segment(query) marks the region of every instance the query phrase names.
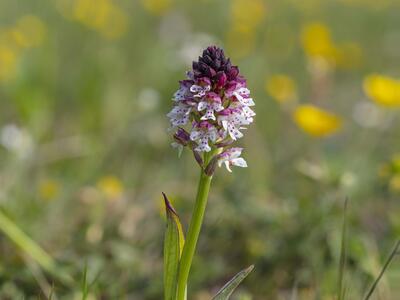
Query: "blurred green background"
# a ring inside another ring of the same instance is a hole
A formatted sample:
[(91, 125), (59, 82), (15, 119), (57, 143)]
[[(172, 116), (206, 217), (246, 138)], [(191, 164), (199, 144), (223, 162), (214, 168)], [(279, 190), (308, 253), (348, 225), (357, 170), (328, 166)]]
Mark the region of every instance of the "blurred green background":
[[(219, 1), (149, 0), (1, 0), (0, 6), (0, 203), (2, 211), (48, 252), (78, 280), (87, 264), (89, 281), (94, 281), (89, 299), (162, 299), (162, 247), (165, 222), (161, 192), (167, 193), (177, 209), (186, 229), (194, 200), (198, 169), (190, 153), (185, 151), (179, 160), (171, 142), (166, 114), (172, 107), (171, 98), (185, 72), (205, 47), (214, 44), (222, 46), (247, 79), (255, 102), (256, 120), (239, 143), (245, 148), (244, 156), (250, 166), (246, 169), (236, 168), (232, 174), (221, 168), (215, 176), (199, 246), (190, 277), (191, 299), (209, 299), (234, 273), (253, 263), (256, 268), (235, 294), (234, 299), (336, 299), (344, 199), (348, 196), (348, 268), (345, 282), (349, 299), (360, 299), (379, 272), (385, 257), (400, 234), (400, 119), (400, 1), (392, 0), (223, 0)], [(54, 284), (55, 294), (62, 299), (80, 299), (80, 285), (67, 286), (43, 270), (0, 231), (0, 299), (45, 299), (44, 293)], [(374, 299), (400, 299), (400, 262), (397, 258), (384, 276)]]

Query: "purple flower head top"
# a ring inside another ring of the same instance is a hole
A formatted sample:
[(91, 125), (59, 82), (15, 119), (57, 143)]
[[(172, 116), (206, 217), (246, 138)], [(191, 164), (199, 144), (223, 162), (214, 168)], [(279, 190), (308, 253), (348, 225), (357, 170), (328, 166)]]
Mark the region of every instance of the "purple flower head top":
[[(174, 137), (175, 141), (174, 145), (182, 148), (188, 146), (193, 150), (195, 157), (199, 157), (201, 153), (218, 149), (217, 154), (212, 162), (221, 166), (223, 162), (229, 171), (232, 165), (243, 167), (247, 166), (245, 159), (239, 158), (242, 148), (227, 148), (231, 143), (244, 136), (242, 130), (252, 123), (255, 113), (251, 108), (255, 104), (246, 85), (246, 80), (239, 73), (239, 68), (232, 65), (230, 59), (226, 58), (223, 50), (215, 46), (211, 46), (204, 50), (198, 61), (193, 62), (192, 70), (187, 72), (187, 79), (180, 81), (180, 87), (173, 97), (174, 107), (167, 115), (170, 120), (171, 126), (175, 131)], [(183, 129), (185, 125), (187, 129)]]

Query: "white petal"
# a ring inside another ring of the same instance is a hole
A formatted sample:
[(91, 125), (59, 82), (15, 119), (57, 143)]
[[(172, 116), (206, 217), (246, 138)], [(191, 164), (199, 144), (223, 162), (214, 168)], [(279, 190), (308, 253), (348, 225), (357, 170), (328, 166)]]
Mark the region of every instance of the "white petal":
[(228, 121), (226, 120), (222, 120), (221, 122), (224, 129), (227, 130), (228, 126)]
[(240, 167), (247, 167), (247, 165), (246, 161), (242, 158), (239, 157), (239, 158), (232, 159), (231, 162), (232, 165)]
[(221, 104), (221, 103), (216, 102), (212, 104), (212, 108), (216, 111), (218, 112), (224, 109), (224, 108)]
[(228, 161), (223, 162), (225, 163), (226, 169), (230, 172), (232, 172), (231, 168), (230, 170), (230, 165), (229, 161)]
[(214, 128), (215, 129), (211, 129), (208, 133), (207, 135), (210, 140), (214, 142), (215, 142), (218, 136), (216, 129)]
[(242, 87), (238, 89), (237, 92), (238, 93), (242, 95), (246, 96), (250, 95), (250, 90), (248, 88)]
[(204, 101), (200, 101), (202, 102), (199, 102), (198, 107), (197, 106), (198, 111), (201, 111), (207, 108), (208, 103)]
[(205, 114), (201, 119), (202, 120), (210, 120), (208, 119), (216, 120), (215, 115), (214, 117), (213, 109), (209, 109), (211, 108), (207, 109), (206, 113)]
[(249, 106), (254, 106), (255, 104), (252, 98), (246, 98), (244, 97), (238, 100), (244, 105)]
[(243, 107), (242, 109), (245, 116), (247, 117), (251, 117), (256, 115), (256, 114), (251, 108), (247, 107)]
[(193, 142), (194, 141), (202, 137), (203, 133), (200, 131), (196, 130), (192, 130), (190, 134), (190, 138)]
[(229, 134), (233, 140), (237, 140), (239, 138), (243, 137), (243, 134), (235, 127), (233, 123), (229, 122), (227, 127)]
[(190, 91), (193, 93), (197, 93), (203, 90), (203, 88), (201, 86), (197, 85), (193, 85), (190, 87)]
[(209, 145), (208, 144), (208, 138), (206, 136), (202, 136), (204, 137), (201, 137), (199, 145), (195, 148), (196, 151), (203, 152), (209, 152), (211, 149)]

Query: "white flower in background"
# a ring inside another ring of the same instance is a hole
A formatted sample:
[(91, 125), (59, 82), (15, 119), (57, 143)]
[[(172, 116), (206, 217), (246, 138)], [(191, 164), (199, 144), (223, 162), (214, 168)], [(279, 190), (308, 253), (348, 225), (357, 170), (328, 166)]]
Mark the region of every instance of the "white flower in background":
[(145, 88), (140, 91), (140, 92), (138, 96), (138, 104), (140, 109), (144, 111), (151, 111), (153, 110), (159, 105), (160, 101), (160, 94), (156, 89), (150, 88)]
[(4, 126), (1, 130), (0, 135), (0, 144), (10, 151), (15, 153), (19, 157), (22, 159), (29, 157), (32, 153), (34, 148), (34, 144), (33, 139), (29, 132), (24, 129), (20, 128), (14, 124), (9, 124)]

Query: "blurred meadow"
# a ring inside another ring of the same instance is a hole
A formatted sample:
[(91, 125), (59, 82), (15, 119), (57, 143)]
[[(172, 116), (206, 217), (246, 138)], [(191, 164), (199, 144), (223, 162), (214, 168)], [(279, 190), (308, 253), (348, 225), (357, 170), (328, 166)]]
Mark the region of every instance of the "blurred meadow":
[[(229, 173), (220, 168), (215, 177), (197, 254), (192, 268), (190, 290), (194, 300), (206, 300), (240, 269), (255, 263), (255, 269), (234, 295), (233, 299), (336, 299), (344, 202), (348, 196), (347, 267), (345, 281), (348, 299), (361, 299), (381, 269), (385, 259), (400, 235), (400, 0), (201, 0), (195, 1), (173, 0), (1, 0), (0, 5), (0, 210), (53, 257), (63, 271), (77, 280), (75, 284), (53, 274), (61, 271), (43, 268), (7, 234), (7, 221), (0, 221), (0, 299), (44, 299), (52, 286), (57, 299), (81, 299), (80, 279), (87, 264), (88, 281), (92, 283), (88, 299), (162, 299), (162, 249), (165, 220), (161, 191), (167, 193), (177, 209), (186, 229), (194, 199), (198, 169), (188, 150), (179, 158), (172, 147), (166, 114), (172, 107), (171, 98), (184, 74), (204, 48), (212, 43), (221, 46), (247, 79), (255, 101), (255, 123), (241, 142), (249, 167)], [(400, 300), (400, 260), (396, 257), (384, 276), (371, 299)]]

